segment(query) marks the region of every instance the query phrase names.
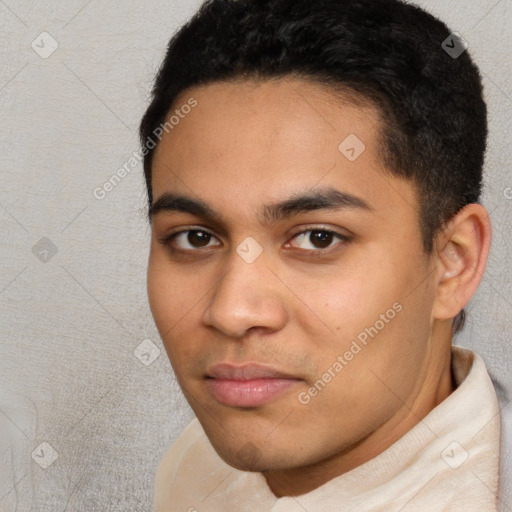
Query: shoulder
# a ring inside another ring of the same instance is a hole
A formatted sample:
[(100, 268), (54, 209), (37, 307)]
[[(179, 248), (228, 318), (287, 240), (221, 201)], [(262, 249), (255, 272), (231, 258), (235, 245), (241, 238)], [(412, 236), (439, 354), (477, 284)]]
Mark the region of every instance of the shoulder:
[(166, 495), (168, 489), (175, 477), (184, 456), (197, 441), (204, 436), (204, 432), (197, 418), (193, 418), (180, 435), (175, 441), (167, 450), (159, 463), (155, 474), (154, 493), (155, 502), (157, 502), (162, 495)]

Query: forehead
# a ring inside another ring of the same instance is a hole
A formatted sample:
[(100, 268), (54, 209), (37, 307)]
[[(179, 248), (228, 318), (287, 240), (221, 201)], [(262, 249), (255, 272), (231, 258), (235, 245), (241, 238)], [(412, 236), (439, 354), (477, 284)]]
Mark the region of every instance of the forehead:
[(382, 127), (378, 112), (370, 103), (353, 96), (337, 93), (325, 86), (302, 80), (286, 78), (278, 80), (256, 82), (240, 81), (215, 83), (190, 89), (181, 94), (173, 106), (173, 113), (192, 98), (198, 104), (187, 114), (181, 116), (180, 122), (164, 135), (155, 152), (152, 179), (154, 202), (164, 192), (171, 191), (198, 197), (236, 215), (262, 204), (319, 187), (327, 186), (362, 198), (377, 211), (406, 208), (415, 210), (416, 200), (411, 183), (395, 178), (383, 166), (379, 138)]

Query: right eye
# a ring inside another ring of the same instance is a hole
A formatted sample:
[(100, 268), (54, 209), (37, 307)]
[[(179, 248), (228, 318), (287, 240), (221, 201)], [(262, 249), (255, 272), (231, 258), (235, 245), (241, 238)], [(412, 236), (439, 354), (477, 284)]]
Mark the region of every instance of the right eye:
[[(170, 250), (175, 251), (182, 251), (197, 252), (196, 249), (208, 247), (208, 242), (215, 238), (211, 233), (202, 229), (189, 229), (173, 233), (165, 236), (159, 240), (164, 246), (169, 247)], [(174, 248), (178, 240), (178, 248)], [(217, 246), (221, 244), (213, 244)]]

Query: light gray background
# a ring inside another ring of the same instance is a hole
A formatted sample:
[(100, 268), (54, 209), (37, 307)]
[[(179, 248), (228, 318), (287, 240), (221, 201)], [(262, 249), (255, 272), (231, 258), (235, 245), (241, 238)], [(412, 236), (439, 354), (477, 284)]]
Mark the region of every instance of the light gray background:
[[(123, 511), (151, 511), (154, 470), (161, 457), (192, 416), (174, 378), (147, 305), (146, 272), (150, 232), (144, 217), (146, 196), (140, 164), (100, 201), (93, 196), (93, 190), (109, 179), (138, 149), (137, 126), (146, 106), (152, 81), (170, 36), (201, 5), (199, 0), (137, 1), (64, 0), (47, 2), (0, 0), (0, 171), (0, 512)], [(492, 376), (500, 382), (500, 399), (508, 425), (508, 438), (512, 437), (511, 322), (512, 305), (511, 258), (512, 197), (511, 152), (512, 85), (510, 81), (512, 0), (424, 0), (418, 3), (440, 17), (468, 41), (470, 50), (483, 74), (490, 116), (490, 133), (484, 202), (491, 214), (494, 230), (492, 253), (484, 280), (469, 308), (469, 323), (456, 343), (475, 348), (485, 361)], [(51, 56), (43, 60), (31, 46), (47, 30), (59, 45)], [(149, 366), (135, 356), (134, 349), (147, 338), (161, 351)], [(32, 250), (44, 236), (51, 240), (58, 252), (45, 263)], [(59, 457), (45, 470), (33, 460), (47, 461), (52, 452), (43, 442), (49, 443)], [(503, 510), (512, 510), (511, 491), (503, 488)], [(511, 460), (510, 445), (504, 457)]]

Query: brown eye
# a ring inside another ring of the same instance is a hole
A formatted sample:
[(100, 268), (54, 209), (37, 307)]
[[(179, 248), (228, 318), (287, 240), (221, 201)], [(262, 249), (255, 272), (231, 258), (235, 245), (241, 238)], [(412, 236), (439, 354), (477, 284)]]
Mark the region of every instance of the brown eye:
[(185, 240), (194, 247), (203, 247), (208, 244), (208, 243), (211, 238), (210, 234), (203, 231), (190, 230)]
[[(333, 242), (337, 238), (343, 242), (348, 241), (348, 237), (333, 231), (324, 229), (311, 229), (302, 232), (294, 236), (294, 239), (298, 240), (299, 244), (303, 243), (302, 249), (309, 250), (315, 252), (322, 252), (321, 250), (328, 248)], [(310, 236), (307, 236), (308, 232)]]
[[(181, 250), (186, 250), (193, 251), (196, 249), (201, 249), (207, 247), (209, 242), (214, 238), (213, 235), (206, 231), (202, 230), (193, 229), (191, 230), (186, 230), (171, 234), (160, 241), (165, 245), (176, 246)], [(221, 244), (213, 244), (217, 246)]]

